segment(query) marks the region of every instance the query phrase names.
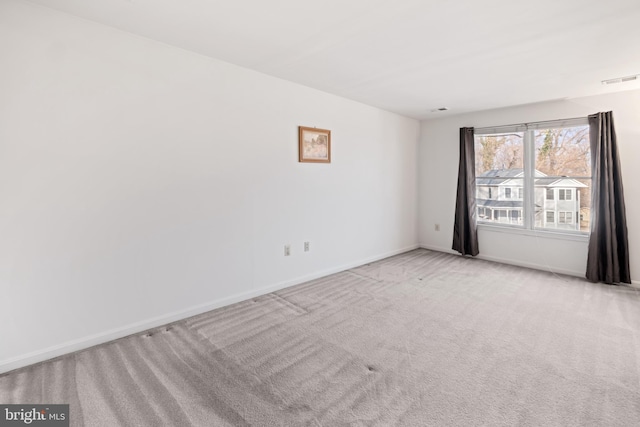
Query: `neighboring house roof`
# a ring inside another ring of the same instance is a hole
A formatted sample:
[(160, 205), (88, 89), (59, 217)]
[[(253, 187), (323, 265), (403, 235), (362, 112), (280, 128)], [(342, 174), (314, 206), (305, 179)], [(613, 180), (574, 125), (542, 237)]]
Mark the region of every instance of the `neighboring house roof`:
[[(520, 178), (524, 176), (523, 168), (515, 168), (513, 169), (493, 169), (481, 174), (476, 177), (476, 185), (485, 186), (498, 186), (503, 185), (522, 186), (521, 179), (516, 182), (511, 182), (515, 178)], [(555, 187), (587, 188), (587, 185), (570, 178), (545, 178), (547, 175), (535, 169), (535, 174), (536, 178), (535, 183), (536, 186)]]
[(501, 185), (508, 181), (512, 178), (519, 177), (524, 175), (522, 167), (518, 169), (512, 169), (490, 170), (476, 177), (476, 185)]
[(475, 204), (479, 207), (489, 207), (512, 208), (523, 208), (523, 201), (519, 200), (504, 200), (482, 199), (477, 199)]
[[(476, 202), (477, 207), (502, 208), (523, 208), (523, 200), (507, 200), (485, 199), (477, 199)], [(541, 206), (535, 203), (535, 207), (539, 207)]]
[(568, 178), (542, 178), (540, 179), (536, 179), (535, 184), (536, 186), (555, 187), (586, 188), (588, 186), (574, 179)]

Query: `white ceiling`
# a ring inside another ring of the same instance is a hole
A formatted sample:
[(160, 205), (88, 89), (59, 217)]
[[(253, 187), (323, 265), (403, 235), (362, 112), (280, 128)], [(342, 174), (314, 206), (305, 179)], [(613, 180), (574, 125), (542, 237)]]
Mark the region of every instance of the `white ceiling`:
[[(640, 0), (535, 0), (195, 0), (30, 0), (36, 3), (202, 54), (411, 117), (425, 118), (563, 98), (640, 88), (640, 82), (603, 86), (601, 80), (640, 73)], [(430, 113), (433, 108), (448, 106), (452, 110), (444, 113)]]

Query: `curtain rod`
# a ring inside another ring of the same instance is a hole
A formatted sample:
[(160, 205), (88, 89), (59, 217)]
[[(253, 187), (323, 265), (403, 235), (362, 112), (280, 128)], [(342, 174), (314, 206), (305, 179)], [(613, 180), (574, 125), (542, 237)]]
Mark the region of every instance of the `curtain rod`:
[(474, 130), (483, 130), (496, 129), (510, 127), (523, 126), (527, 126), (533, 124), (550, 123), (568, 121), (575, 120), (588, 119), (588, 116), (584, 116), (580, 117), (570, 118), (550, 120), (541, 121), (529, 122), (514, 124), (494, 126), (489, 126), (474, 128)]

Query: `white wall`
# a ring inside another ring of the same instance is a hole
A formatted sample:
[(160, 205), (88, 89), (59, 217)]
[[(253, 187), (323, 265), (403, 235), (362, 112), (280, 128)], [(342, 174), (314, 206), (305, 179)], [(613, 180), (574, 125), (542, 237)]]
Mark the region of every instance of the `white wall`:
[[(640, 176), (640, 90), (587, 97), (461, 115), (422, 122), (419, 153), (419, 239), (421, 246), (444, 251), (450, 251), (452, 241), (459, 152), (459, 128), (465, 126), (479, 127), (578, 117), (602, 111), (613, 111), (620, 152), (626, 202), (631, 260), (631, 271), (634, 281), (640, 280), (640, 271), (636, 266), (640, 265)], [(489, 259), (576, 275), (583, 276), (586, 269), (587, 241), (569, 241), (537, 236), (516, 235), (480, 229), (479, 235), (480, 256)], [(433, 224), (441, 224), (441, 231), (436, 232)]]
[[(420, 123), (410, 119), (26, 3), (9, 0), (0, 2), (0, 337), (0, 372), (291, 284), (417, 247), (417, 148)], [(297, 125), (332, 129), (332, 164), (302, 164), (297, 162)], [(283, 244), (292, 244), (293, 256), (283, 257)], [(302, 253), (303, 241), (311, 241), (311, 253)]]

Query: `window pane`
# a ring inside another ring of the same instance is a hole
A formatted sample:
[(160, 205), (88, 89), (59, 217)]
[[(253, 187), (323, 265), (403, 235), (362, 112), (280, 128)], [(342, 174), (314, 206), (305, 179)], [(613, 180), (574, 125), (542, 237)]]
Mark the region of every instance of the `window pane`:
[[(581, 126), (565, 128), (542, 129), (534, 131), (535, 151), (536, 220), (534, 226), (538, 228), (572, 231), (589, 231), (590, 194), (591, 180), (582, 178), (591, 176), (589, 133), (589, 126)], [(580, 220), (573, 221), (575, 212), (578, 219), (578, 211)], [(550, 213), (558, 220), (553, 223)], [(541, 218), (547, 218), (546, 222)]]
[(505, 134), (483, 135), (475, 135), (476, 201), (478, 209), (478, 221), (488, 223), (500, 223), (523, 226), (523, 202), (522, 198), (524, 181), (523, 160), (523, 148), (524, 134), (519, 132)]
[(536, 152), (536, 170), (547, 176), (591, 176), (589, 133), (589, 126), (579, 126), (579, 127), (548, 129), (534, 131), (535, 146)]

